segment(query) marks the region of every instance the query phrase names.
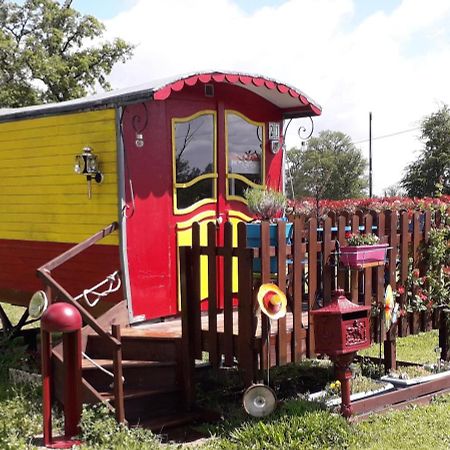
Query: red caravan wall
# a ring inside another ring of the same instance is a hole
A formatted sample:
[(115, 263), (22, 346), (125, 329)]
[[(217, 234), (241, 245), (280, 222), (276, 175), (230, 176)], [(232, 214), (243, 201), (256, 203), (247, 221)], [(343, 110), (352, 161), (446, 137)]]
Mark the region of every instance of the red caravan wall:
[[(32, 293), (43, 288), (43, 283), (36, 275), (36, 269), (70, 248), (75, 244), (13, 240), (0, 240), (0, 295), (0, 300), (5, 299), (9, 302), (25, 306), (29, 303)], [(107, 276), (120, 268), (118, 247), (113, 245), (95, 245), (51, 273), (74, 297), (85, 289), (96, 284)], [(101, 304), (123, 300), (123, 294), (120, 289), (116, 294), (109, 295)]]

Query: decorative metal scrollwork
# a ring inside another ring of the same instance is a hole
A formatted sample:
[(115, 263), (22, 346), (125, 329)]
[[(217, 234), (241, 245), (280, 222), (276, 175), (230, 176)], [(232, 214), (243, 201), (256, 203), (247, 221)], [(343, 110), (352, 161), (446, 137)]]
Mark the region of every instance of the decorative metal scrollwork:
[(148, 109), (146, 104), (144, 102), (140, 104), (143, 110), (143, 114), (135, 114), (132, 118), (132, 126), (135, 133), (135, 143), (136, 147), (141, 148), (144, 146), (144, 137), (142, 132), (146, 129), (148, 124), (149, 118)]
[[(308, 129), (305, 125), (300, 125), (297, 132), (299, 137), (302, 141), (306, 141), (310, 139), (313, 133), (314, 129), (314, 124), (313, 120), (311, 116), (307, 117), (306, 118), (310, 120), (310, 127), (308, 125)], [(310, 129), (308, 132), (309, 127)]]

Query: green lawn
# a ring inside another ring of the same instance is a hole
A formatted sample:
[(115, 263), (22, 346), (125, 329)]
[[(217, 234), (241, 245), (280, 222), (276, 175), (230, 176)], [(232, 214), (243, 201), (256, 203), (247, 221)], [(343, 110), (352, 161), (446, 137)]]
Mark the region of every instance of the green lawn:
[[(25, 311), (25, 307), (17, 306), (2, 302), (0, 302), (0, 304), (4, 310), (13, 325), (17, 324), (21, 317)], [(29, 324), (24, 327), (25, 328), (34, 328), (39, 326), (39, 322), (34, 322), (36, 323)], [(0, 328), (1, 326), (1, 321), (0, 323)]]
[[(434, 330), (426, 333), (420, 333), (416, 335), (411, 335), (407, 337), (397, 339), (397, 360), (413, 362), (424, 364), (425, 363), (435, 363), (437, 359), (437, 354), (434, 350), (438, 345), (438, 330)], [(378, 357), (379, 355), (379, 344), (374, 344), (369, 349), (359, 352), (359, 355)], [(382, 345), (382, 356), (383, 354), (383, 347)]]

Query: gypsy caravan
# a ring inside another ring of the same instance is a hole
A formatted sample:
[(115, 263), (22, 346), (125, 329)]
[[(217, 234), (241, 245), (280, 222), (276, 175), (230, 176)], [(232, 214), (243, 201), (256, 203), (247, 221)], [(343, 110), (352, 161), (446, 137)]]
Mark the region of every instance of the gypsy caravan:
[(240, 73), (204, 72), (150, 83), (131, 89), (119, 90), (67, 102), (0, 111), (0, 205), (2, 219), (0, 223), (0, 299), (14, 304), (27, 305), (33, 292), (43, 287), (36, 275), (36, 269), (113, 222), (119, 223), (119, 232), (107, 237), (56, 270), (54, 275), (72, 295), (85, 302), (90, 300), (85, 290), (106, 279), (114, 292), (94, 307), (94, 314), (98, 316), (115, 302), (126, 299), (130, 324), (174, 316), (180, 313), (179, 292), (179, 246), (190, 245), (192, 224), (199, 221), (203, 240), (207, 222), (216, 222), (218, 244), (223, 240), (223, 224), (251, 220), (242, 192), (248, 187), (270, 187), (281, 191), (283, 184), (283, 121), (291, 118), (316, 116), (321, 113), (320, 106), (298, 89), (264, 77)]

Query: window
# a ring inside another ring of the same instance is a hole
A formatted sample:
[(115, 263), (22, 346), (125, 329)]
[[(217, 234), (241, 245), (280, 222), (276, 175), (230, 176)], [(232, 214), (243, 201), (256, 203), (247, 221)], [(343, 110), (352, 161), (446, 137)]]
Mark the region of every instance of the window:
[(174, 164), (174, 197), (175, 211), (180, 213), (189, 212), (201, 205), (215, 200), (216, 194), (215, 140), (215, 112), (203, 112), (187, 118), (172, 120), (172, 129)]
[(237, 112), (228, 111), (226, 114), (227, 138), (227, 197), (243, 200), (243, 195), (246, 188), (259, 186), (263, 184), (264, 176), (264, 145), (265, 127), (263, 123), (254, 122)]

